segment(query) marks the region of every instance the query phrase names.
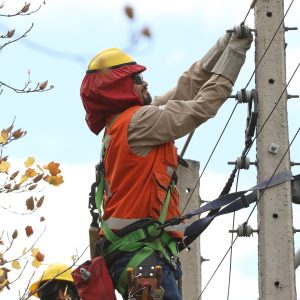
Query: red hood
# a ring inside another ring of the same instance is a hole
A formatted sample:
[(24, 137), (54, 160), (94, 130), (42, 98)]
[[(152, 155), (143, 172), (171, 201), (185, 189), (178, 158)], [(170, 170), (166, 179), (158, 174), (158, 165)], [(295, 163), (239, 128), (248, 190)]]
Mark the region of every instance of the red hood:
[(91, 131), (97, 135), (106, 126), (106, 119), (110, 116), (123, 111), (133, 105), (143, 105), (142, 101), (133, 89), (133, 81), (131, 76), (142, 72), (146, 69), (145, 67), (137, 64), (133, 64), (131, 65), (125, 65), (118, 68), (105, 70), (106, 71), (87, 72), (83, 80), (80, 91), (81, 98), (86, 112), (86, 121)]

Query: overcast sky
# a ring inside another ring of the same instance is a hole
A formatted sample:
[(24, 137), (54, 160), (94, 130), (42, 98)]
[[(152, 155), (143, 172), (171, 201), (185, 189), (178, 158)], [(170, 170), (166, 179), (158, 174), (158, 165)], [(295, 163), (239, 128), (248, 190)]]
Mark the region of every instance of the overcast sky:
[[(143, 77), (148, 81), (150, 92), (154, 95), (162, 94), (174, 86), (181, 73), (202, 56), (225, 31), (243, 20), (252, 1), (216, 0), (205, 1), (193, 0), (151, 0), (126, 1), (120, 0), (84, 0), (48, 0), (37, 13), (27, 17), (0, 18), (0, 34), (5, 33), (9, 29), (16, 29), (16, 35), (21, 34), (34, 22), (34, 27), (25, 38), (1, 50), (1, 81), (22, 88), (27, 80), (29, 69), (32, 83), (48, 80), (55, 88), (49, 92), (23, 95), (4, 89), (0, 97), (1, 111), (0, 128), (8, 127), (16, 116), (15, 126), (24, 128), (29, 132), (24, 138), (8, 147), (7, 152), (11, 161), (20, 164), (29, 156), (34, 156), (42, 165), (51, 161), (60, 162), (65, 182), (60, 188), (49, 187), (45, 192), (46, 201), (38, 214), (21, 217), (1, 211), (1, 223), (11, 230), (33, 224), (37, 235), (47, 226), (46, 230), (37, 245), (45, 255), (45, 265), (57, 261), (71, 264), (71, 257), (76, 251), (80, 254), (88, 244), (89, 212), (87, 207), (89, 189), (94, 180), (94, 166), (99, 160), (101, 139), (90, 132), (84, 121), (84, 112), (79, 95), (79, 88), (89, 62), (95, 54), (106, 48), (118, 47), (129, 52), (137, 62), (148, 67)], [(247, 111), (246, 105), (239, 105), (213, 157), (201, 179), (200, 196), (206, 200), (211, 200), (219, 195), (233, 168), (226, 163), (237, 159), (244, 147), (244, 134)], [(252, 300), (258, 298), (257, 251), (257, 235), (250, 238), (238, 239), (234, 247), (230, 300)], [(210, 261), (203, 264), (203, 287), (230, 245), (230, 233), (232, 216), (217, 218), (202, 235), (201, 255)], [(193, 138), (186, 153), (185, 158), (199, 160), (202, 168), (206, 162), (235, 104), (234, 99), (229, 99), (219, 111), (217, 116), (199, 128)], [(202, 296), (202, 300), (226, 299), (229, 262), (227, 258)], [(290, 31), (286, 33), (287, 51), (287, 76), (288, 80), (299, 61), (300, 39), (299, 31)], [(234, 93), (245, 87), (254, 69), (254, 43), (234, 88)], [(299, 100), (291, 99), (288, 106), (290, 138), (299, 127)], [(248, 188), (256, 184), (256, 169), (252, 167), (247, 171), (241, 171), (238, 190)], [(145, 26), (150, 27), (152, 40), (143, 39), (134, 49), (130, 44), (130, 35)], [(18, 291), (24, 288), (32, 270), (28, 270), (25, 280), (18, 280), (12, 287), (12, 291), (0, 294), (0, 299), (18, 299)], [(295, 1), (285, 23), (287, 27), (299, 26), (300, 2)], [(11, 13), (22, 7), (25, 1), (9, 0), (0, 13)], [(25, 196), (9, 197), (10, 204), (19, 211), (23, 210)], [(136, 19), (130, 23), (122, 10), (126, 4), (134, 6)], [(299, 163), (299, 136), (291, 148), (291, 160)], [(299, 71), (288, 89), (290, 94), (299, 94)], [(25, 239), (21, 235), (17, 251), (34, 242), (34, 238)], [(237, 214), (236, 224), (243, 223), (251, 210), (246, 210)], [(294, 205), (294, 227), (299, 229), (299, 208)], [(253, 27), (253, 10), (245, 22)], [(295, 234), (295, 248), (300, 249), (300, 238)], [(249, 221), (253, 228), (257, 227), (255, 215)], [(254, 146), (250, 153), (251, 162), (255, 160)], [(42, 214), (47, 220), (41, 225), (38, 221)], [(32, 1), (32, 9), (37, 8), (40, 1)], [(180, 151), (185, 139), (181, 139), (177, 144)], [(293, 174), (299, 174), (299, 167), (292, 167)], [(87, 252), (81, 261), (89, 258)], [(254, 81), (248, 88), (254, 88)], [(291, 1), (286, 1), (286, 9)], [(233, 147), (232, 140), (233, 135), (235, 142)]]

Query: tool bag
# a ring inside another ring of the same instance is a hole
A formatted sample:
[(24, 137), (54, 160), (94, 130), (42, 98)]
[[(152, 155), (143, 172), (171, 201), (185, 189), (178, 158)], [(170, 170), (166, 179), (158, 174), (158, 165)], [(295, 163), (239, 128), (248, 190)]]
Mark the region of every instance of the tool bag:
[(86, 261), (78, 267), (72, 272), (72, 276), (74, 280), (74, 283), (82, 300), (116, 300), (113, 284), (103, 256), (99, 256), (91, 260)]

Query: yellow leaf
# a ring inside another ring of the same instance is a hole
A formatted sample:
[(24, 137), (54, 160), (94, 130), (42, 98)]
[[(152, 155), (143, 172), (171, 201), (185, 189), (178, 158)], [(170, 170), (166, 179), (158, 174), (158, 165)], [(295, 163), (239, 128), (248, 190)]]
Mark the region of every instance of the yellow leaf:
[(40, 262), (36, 259), (34, 259), (31, 264), (32, 264), (32, 266), (36, 268), (40, 267), (41, 263), (42, 262)]
[(1, 132), (0, 139), (0, 143), (5, 144), (6, 144), (8, 137), (8, 131), (3, 129)]
[(34, 161), (35, 163), (35, 158), (33, 157), (28, 157), (28, 159), (24, 162), (26, 163), (24, 163), (26, 168), (28, 168), (33, 165)]
[(3, 279), (5, 280), (1, 281), (0, 286), (0, 293), (3, 289), (3, 288), (7, 286), (8, 288), (9, 281), (8, 283), (8, 279)]
[(26, 176), (30, 178), (34, 177), (38, 174), (35, 170), (35, 169), (28, 168), (25, 173)]
[(11, 166), (9, 162), (2, 160), (0, 163), (0, 173), (7, 173), (8, 169), (9, 171), (10, 166)]
[(31, 251), (33, 257), (34, 257), (40, 252), (39, 249), (40, 248), (32, 248)]
[(20, 263), (16, 260), (15, 259), (12, 263), (12, 267), (15, 269), (19, 270), (21, 268)]
[(72, 255), (71, 258), (74, 263), (78, 258), (77, 255)]
[(0, 277), (3, 276), (4, 272), (4, 271), (1, 267), (0, 272)]
[(28, 177), (26, 175), (22, 175), (21, 177), (20, 184), (21, 184), (28, 180)]
[(44, 177), (44, 180), (48, 182), (50, 184), (56, 186), (58, 186), (64, 182), (63, 180), (63, 176), (57, 175), (59, 176), (50, 176), (48, 175)]

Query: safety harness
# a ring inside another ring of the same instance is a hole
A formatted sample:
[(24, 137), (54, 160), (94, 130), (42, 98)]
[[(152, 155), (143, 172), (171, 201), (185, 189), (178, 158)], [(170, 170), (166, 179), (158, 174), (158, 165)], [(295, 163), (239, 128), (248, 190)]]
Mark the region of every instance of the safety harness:
[(116, 115), (107, 126), (107, 129), (103, 136), (101, 152), (101, 160), (96, 169), (98, 174), (96, 175), (97, 181), (99, 184), (96, 189), (95, 198), (95, 203), (99, 214), (99, 218), (104, 235), (107, 241), (109, 242), (107, 247), (106, 245), (103, 253), (105, 257), (117, 251), (130, 252), (136, 252), (124, 269), (118, 281), (116, 288), (122, 295), (126, 294), (128, 281), (127, 269), (129, 268), (136, 269), (139, 265), (156, 251), (162, 254), (165, 259), (176, 268), (176, 262), (178, 255), (177, 243), (175, 239), (171, 237), (168, 233), (164, 232), (163, 225), (166, 219), (172, 191), (174, 184), (172, 180), (166, 194), (165, 200), (158, 220), (150, 219), (141, 220), (124, 228), (119, 234), (112, 231), (102, 217), (102, 207), (104, 195), (105, 185), (104, 167), (103, 163), (105, 154), (105, 148), (107, 137), (106, 132), (119, 115)]
[[(96, 190), (95, 197), (95, 204), (97, 208), (101, 225), (105, 238), (109, 241), (108, 245), (104, 250), (104, 256), (106, 257), (117, 251), (126, 252), (135, 252), (122, 273), (116, 287), (121, 294), (126, 294), (128, 284), (133, 285), (130, 282), (127, 271), (135, 269), (156, 251), (160, 252), (167, 261), (176, 267), (175, 261), (178, 256), (178, 248), (180, 252), (196, 239), (208, 226), (215, 218), (221, 215), (237, 211), (248, 206), (252, 203), (257, 201), (257, 191), (271, 187), (287, 181), (299, 181), (299, 176), (293, 177), (291, 171), (284, 171), (279, 173), (247, 190), (237, 192), (221, 196), (193, 211), (185, 214), (180, 217), (171, 219), (166, 222), (166, 217), (174, 183), (174, 177), (173, 175), (168, 189), (160, 216), (158, 220), (146, 219), (138, 221), (126, 227), (117, 233), (113, 232), (102, 218), (102, 207), (105, 185), (103, 162), (105, 151), (104, 147), (106, 136), (104, 133), (101, 154), (101, 161), (97, 168), (96, 184), (91, 187)], [(164, 228), (180, 224), (184, 220), (188, 219), (205, 212), (210, 212), (207, 216), (197, 220), (185, 228), (184, 234), (185, 238), (182, 242), (178, 243), (164, 231)], [(112, 126), (111, 125), (117, 116), (115, 116), (108, 126)], [(94, 223), (96, 214), (92, 214)]]

